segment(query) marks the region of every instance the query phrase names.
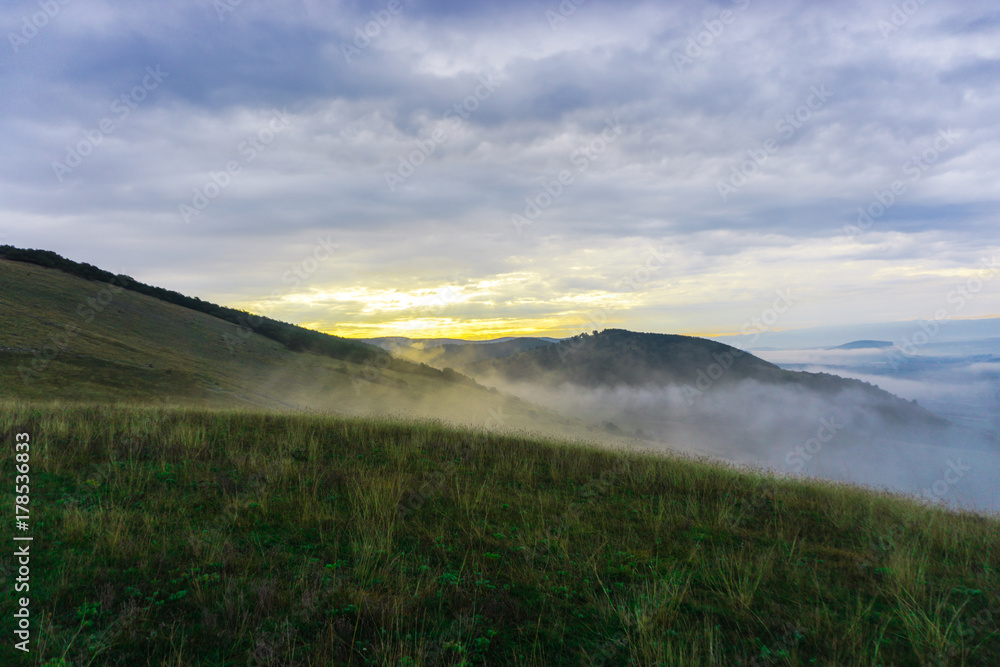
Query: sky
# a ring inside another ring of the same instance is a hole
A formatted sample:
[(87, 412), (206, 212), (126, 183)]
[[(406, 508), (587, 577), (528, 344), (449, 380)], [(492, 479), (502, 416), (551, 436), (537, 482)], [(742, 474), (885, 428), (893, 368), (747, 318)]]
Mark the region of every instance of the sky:
[(153, 284), (340, 335), (489, 338), (510, 335), (564, 336), (602, 328), (718, 336), (831, 325), (1000, 316), (1000, 9), (995, 2), (766, 2), (602, 2), (595, 0), (490, 3), (402, 0), (355, 3), (174, 0), (168, 3), (73, 0), (8, 1), (0, 10), (0, 243), (45, 249)]

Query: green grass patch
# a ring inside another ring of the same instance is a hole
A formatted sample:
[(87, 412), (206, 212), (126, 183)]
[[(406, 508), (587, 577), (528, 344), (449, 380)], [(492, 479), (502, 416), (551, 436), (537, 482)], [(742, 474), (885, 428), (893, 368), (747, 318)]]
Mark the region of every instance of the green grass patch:
[[(417, 422), (255, 412), (0, 403), (1, 463), (12, 486), (14, 433), (31, 434), (32, 613), (35, 645), (29, 664), (118, 665), (800, 665), (996, 665), (1000, 656), (1000, 526), (995, 520), (931, 508), (900, 498), (833, 484), (775, 479), (690, 459), (644, 455)], [(11, 617), (6, 613), (2, 664), (26, 664), (12, 648)], [(4, 581), (14, 580), (10, 557), (2, 559)]]

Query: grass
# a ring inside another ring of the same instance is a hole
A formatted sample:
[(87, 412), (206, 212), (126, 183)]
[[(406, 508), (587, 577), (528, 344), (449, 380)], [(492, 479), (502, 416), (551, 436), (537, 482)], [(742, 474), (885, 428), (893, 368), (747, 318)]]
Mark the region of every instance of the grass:
[[(0, 402), (0, 467), (12, 472), (14, 433), (31, 434), (31, 602), (36, 641), (30, 665), (737, 665), (996, 665), (1000, 660), (1000, 523), (974, 515), (950, 513), (896, 497), (825, 483), (774, 479), (697, 460), (654, 456), (418, 422), (229, 410), (66, 405)], [(26, 664), (12, 649), (9, 629), (0, 651), (2, 664)], [(5, 582), (14, 579), (12, 559), (0, 560)]]

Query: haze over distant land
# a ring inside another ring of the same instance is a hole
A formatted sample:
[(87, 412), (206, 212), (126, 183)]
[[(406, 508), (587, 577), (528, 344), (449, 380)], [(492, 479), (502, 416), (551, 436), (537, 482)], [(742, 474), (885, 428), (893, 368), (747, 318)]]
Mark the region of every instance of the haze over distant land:
[(51, 250), (187, 294), (345, 336), (467, 337), (566, 336), (605, 327), (701, 335), (738, 334), (764, 321), (768, 330), (934, 318), (941, 309), (951, 319), (998, 316), (998, 207), (1000, 87), (997, 7), (979, 2), (916, 3), (910, 14), (890, 3), (780, 1), (703, 3), (620, 2), (464, 4), (402, 0), (396, 5), (224, 2), (62, 3), (36, 27), (37, 2), (21, 0), (0, 7), (6, 36), (2, 53), (0, 242)]
[[(767, 349), (756, 356), (725, 344), (683, 336), (606, 330), (554, 342), (533, 337), (482, 343), (396, 339), (390, 345), (396, 354), (440, 368), (452, 367), (506, 393), (602, 427), (608, 434), (632, 435), (647, 447), (714, 456), (743, 464), (763, 466), (779, 474), (806, 474), (920, 495), (929, 501), (1000, 511), (1000, 495), (995, 484), (1000, 462), (1000, 346), (997, 339), (926, 343), (916, 346), (876, 340), (860, 340), (817, 349)], [(941, 339), (985, 332), (982, 322), (957, 327)], [(954, 478), (952, 467), (960, 468), (959, 484), (935, 484), (946, 474)], [(906, 323), (872, 328), (883, 333), (906, 329)], [(802, 332), (809, 337), (823, 332)]]
[[(976, 369), (977, 359), (953, 358), (955, 378), (964, 370), (966, 382), (978, 372), (976, 385), (969, 384), (950, 401), (945, 398), (952, 385), (942, 384), (933, 403), (951, 422), (927, 411), (926, 406), (891, 395), (895, 387), (933, 386), (934, 377), (919, 375), (927, 359), (906, 359), (911, 366), (897, 374), (889, 370), (861, 375), (819, 365), (781, 369), (765, 360), (781, 356), (777, 352), (762, 359), (731, 347), (696, 338), (606, 330), (496, 359), (489, 358), (459, 367), (481, 382), (574, 417), (604, 424), (609, 431), (630, 433), (664, 447), (764, 467), (780, 474), (803, 474), (858, 483), (920, 495), (932, 501), (1000, 511), (1000, 494), (995, 485), (1000, 465), (1000, 364)], [(934, 486), (949, 467), (961, 466), (960, 483)], [(891, 354), (886, 347), (877, 347), (872, 354)], [(841, 358), (857, 351), (833, 350)], [(943, 376), (939, 361), (929, 360)], [(996, 341), (986, 342), (997, 352)]]
[(788, 369), (831, 373), (874, 383), (904, 398), (915, 400), (925, 407), (959, 424), (978, 430), (1000, 434), (1000, 318), (928, 320), (762, 332), (751, 336), (723, 336), (715, 339), (741, 348), (746, 345), (759, 356)]
[(803, 328), (770, 328), (765, 324), (748, 326), (748, 333), (709, 337), (738, 347), (752, 350), (835, 347), (866, 339), (881, 342), (888, 342), (903, 346), (911, 346), (915, 350), (934, 343), (952, 343), (1000, 338), (1000, 318), (983, 317), (974, 319), (944, 318), (935, 322), (931, 319), (914, 319), (905, 321), (873, 322), (831, 325)]

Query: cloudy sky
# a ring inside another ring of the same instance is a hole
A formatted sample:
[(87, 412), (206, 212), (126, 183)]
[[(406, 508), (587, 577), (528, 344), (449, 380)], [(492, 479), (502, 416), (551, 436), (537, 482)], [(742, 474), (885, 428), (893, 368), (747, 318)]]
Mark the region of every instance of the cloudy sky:
[(398, 0), (356, 3), (177, 0), (166, 3), (83, 0), (4, 2), (0, 51), (0, 243), (43, 248), (151, 283), (338, 334), (490, 337), (517, 333), (558, 335), (611, 326), (647, 331), (707, 334), (885, 321), (1000, 316), (1000, 232), (1000, 9), (995, 2), (603, 2), (591, 0), (480, 4), (440, 0)]

